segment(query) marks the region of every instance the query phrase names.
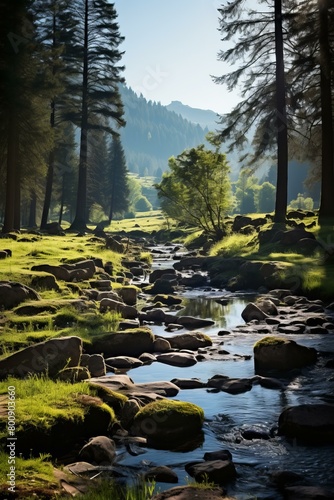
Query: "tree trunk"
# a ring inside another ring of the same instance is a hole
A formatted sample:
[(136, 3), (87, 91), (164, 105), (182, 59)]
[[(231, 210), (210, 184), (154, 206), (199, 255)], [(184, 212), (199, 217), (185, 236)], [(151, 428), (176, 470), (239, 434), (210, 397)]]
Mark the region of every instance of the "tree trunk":
[(322, 161), (321, 194), (318, 224), (325, 225), (332, 225), (334, 222), (334, 198), (333, 194), (334, 184), (334, 159), (333, 130), (331, 80), (331, 57), (329, 41), (329, 10), (328, 8), (329, 4), (328, 0), (318, 0), (320, 28), (319, 33), (320, 57), (320, 78), (321, 100), (322, 136)]
[(78, 184), (76, 208), (76, 212), (74, 220), (70, 227), (70, 230), (81, 231), (86, 231), (87, 229), (86, 223), (87, 219), (86, 207), (87, 203), (87, 158), (88, 146), (87, 142), (88, 136), (88, 0), (85, 0), (84, 41), (83, 72), (82, 101), (81, 127), (80, 146), (80, 153), (78, 177)]
[(277, 116), (276, 120), (277, 134), (277, 177), (276, 196), (274, 222), (282, 223), (286, 222), (287, 198), (288, 170), (288, 148), (287, 129), (285, 83), (283, 44), (282, 19), (282, 0), (275, 0), (275, 44), (276, 66), (276, 112)]
[(2, 230), (3, 233), (7, 233), (13, 231), (15, 228), (14, 218), (15, 210), (15, 196), (16, 192), (15, 185), (17, 181), (16, 175), (17, 167), (17, 127), (14, 112), (11, 112), (9, 116), (8, 125), (7, 154), (6, 190), (6, 196), (5, 209), (4, 222)]
[[(53, 183), (54, 173), (54, 169), (55, 153), (53, 147), (49, 154), (48, 168), (47, 175), (45, 193), (44, 203), (43, 208), (40, 229), (45, 229), (46, 225), (48, 221), (48, 218), (51, 202)], [(51, 109), (50, 122), (51, 130), (55, 125), (55, 102), (53, 99), (51, 103)]]
[(33, 228), (37, 227), (36, 220), (36, 214), (37, 200), (37, 196), (35, 191), (33, 191), (32, 190), (31, 195), (29, 210), (29, 215), (28, 226), (29, 228)]

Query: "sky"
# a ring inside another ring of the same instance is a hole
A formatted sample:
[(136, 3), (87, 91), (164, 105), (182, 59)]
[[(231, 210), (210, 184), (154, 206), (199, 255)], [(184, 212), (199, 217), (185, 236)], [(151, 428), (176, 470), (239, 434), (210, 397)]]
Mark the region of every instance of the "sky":
[(226, 66), (217, 60), (217, 53), (223, 47), (218, 30), (218, 7), (223, 3), (219, 0), (114, 0), (121, 34), (126, 38), (119, 49), (125, 52), (122, 62), (126, 67), (124, 74), (126, 84), (139, 94), (143, 94), (145, 98), (166, 105), (173, 101), (178, 101), (195, 108), (210, 109), (220, 114), (228, 113), (238, 101), (237, 92), (229, 93), (225, 87), (214, 83), (210, 75), (221, 76), (226, 70)]

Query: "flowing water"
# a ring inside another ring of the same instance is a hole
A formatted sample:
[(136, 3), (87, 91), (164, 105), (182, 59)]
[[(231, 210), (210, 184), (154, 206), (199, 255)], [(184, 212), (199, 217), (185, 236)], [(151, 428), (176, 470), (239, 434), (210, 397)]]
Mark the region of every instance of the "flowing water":
[[(269, 480), (270, 473), (280, 470), (292, 471), (303, 475), (307, 484), (319, 485), (334, 489), (334, 446), (303, 446), (277, 436), (273, 432), (277, 425), (279, 415), (286, 406), (305, 403), (334, 402), (334, 374), (332, 370), (317, 366), (304, 369), (284, 380), (285, 390), (273, 390), (254, 385), (251, 391), (236, 395), (221, 392), (213, 393), (203, 389), (181, 390), (174, 399), (191, 402), (201, 406), (205, 412), (204, 441), (194, 450), (187, 452), (176, 452), (163, 450), (143, 449), (144, 453), (136, 457), (127, 455), (121, 463), (138, 472), (150, 466), (168, 465), (177, 472), (180, 484), (187, 484), (187, 475), (184, 468), (185, 463), (202, 459), (205, 452), (227, 449), (231, 452), (238, 474), (237, 480), (228, 486), (228, 492), (239, 500), (254, 499), (279, 499), (283, 498)], [(217, 336), (221, 329), (233, 330), (236, 326), (244, 324), (240, 314), (247, 304), (255, 295), (232, 295), (220, 290), (198, 289), (182, 292), (185, 308), (175, 314), (214, 319), (215, 325), (200, 330), (210, 336), (215, 344), (222, 343), (222, 348), (230, 354), (199, 362), (194, 366), (186, 368), (174, 367), (157, 362), (131, 370), (127, 373), (135, 383), (163, 380), (169, 381), (175, 378), (200, 378), (203, 382), (218, 374), (234, 377), (251, 377), (255, 375), (252, 355), (254, 343), (263, 336), (256, 333), (242, 333), (235, 331), (226, 336)], [(319, 351), (334, 351), (334, 335), (292, 335), (288, 337), (301, 344), (314, 347)], [(271, 432), (272, 438), (247, 440), (242, 438), (241, 432), (245, 427)], [(152, 329), (154, 333), (167, 337), (172, 334), (166, 332), (163, 326), (154, 325)], [(172, 263), (163, 256), (154, 266), (170, 267)], [(172, 486), (159, 483), (158, 488), (162, 490)], [(227, 298), (227, 302), (220, 303), (222, 298)], [(245, 354), (252, 359), (244, 359)]]

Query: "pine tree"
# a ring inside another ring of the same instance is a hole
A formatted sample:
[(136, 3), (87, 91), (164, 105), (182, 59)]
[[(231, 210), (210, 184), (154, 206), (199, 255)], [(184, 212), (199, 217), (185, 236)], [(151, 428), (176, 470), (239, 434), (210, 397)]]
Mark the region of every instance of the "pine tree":
[[(239, 68), (221, 77), (215, 77), (214, 81), (221, 84), (227, 84), (228, 88), (232, 89), (242, 80), (243, 89), (242, 94), (243, 99), (226, 117), (222, 117), (221, 122), (224, 127), (220, 135), (223, 140), (232, 139), (230, 150), (235, 146), (242, 147), (246, 141), (246, 134), (255, 125), (257, 140), (254, 158), (257, 159), (267, 151), (276, 147), (277, 165), (277, 185), (275, 215), (275, 222), (285, 222), (287, 203), (288, 146), (287, 132), (288, 128), (288, 120), (286, 110), (286, 87), (283, 52), (283, 27), (282, 0), (273, 0), (274, 12), (268, 10), (257, 12), (247, 6), (247, 0), (235, 0), (219, 9), (220, 15), (220, 31), (225, 42), (236, 41), (233, 46), (219, 53), (219, 59), (225, 62), (238, 62)], [(259, 4), (266, 4), (265, 0), (260, 0)]]
[(109, 165), (109, 176), (108, 180), (109, 192), (109, 225), (115, 213), (124, 214), (129, 208), (129, 196), (130, 196), (128, 180), (128, 173), (124, 151), (119, 136), (115, 135), (110, 148)]
[(52, 84), (48, 79), (43, 64), (44, 55), (35, 39), (35, 28), (32, 22), (29, 9), (31, 4), (30, 0), (18, 0), (16, 3), (0, 1), (0, 118), (1, 136), (4, 146), (4, 160), (6, 164), (6, 195), (3, 232), (20, 229), (21, 220), (21, 189), (23, 185), (27, 188), (44, 166), (44, 155), (50, 147), (51, 135), (46, 135), (47, 121), (47, 109), (46, 104), (49, 94), (52, 90)]
[[(73, 47), (73, 56), (79, 65), (78, 79), (73, 79), (72, 90), (73, 95), (78, 96), (76, 107), (69, 115), (72, 119), (81, 128), (76, 213), (70, 229), (82, 231), (86, 229), (87, 215), (87, 199), (88, 139), (89, 131), (93, 129), (102, 129), (109, 133), (114, 134), (120, 126), (124, 126), (123, 113), (124, 113), (119, 91), (119, 84), (124, 81), (120, 74), (124, 67), (118, 65), (121, 59), (122, 55), (118, 48), (123, 39), (120, 34), (117, 22), (117, 15), (114, 5), (109, 3), (105, 0), (76, 0), (73, 4), (73, 14), (78, 26), (75, 43)], [(96, 117), (104, 118), (104, 124), (97, 124), (93, 122)]]

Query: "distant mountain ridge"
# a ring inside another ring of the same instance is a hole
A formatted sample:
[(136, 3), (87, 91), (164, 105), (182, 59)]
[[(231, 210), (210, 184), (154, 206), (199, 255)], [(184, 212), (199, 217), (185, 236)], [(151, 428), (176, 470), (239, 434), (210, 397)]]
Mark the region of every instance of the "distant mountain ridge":
[(218, 114), (211, 110), (205, 110), (188, 106), (179, 101), (173, 101), (165, 107), (170, 111), (172, 111), (180, 115), (184, 118), (193, 123), (200, 125), (203, 129), (207, 129), (210, 131), (215, 131), (218, 127), (218, 123), (219, 118)]

